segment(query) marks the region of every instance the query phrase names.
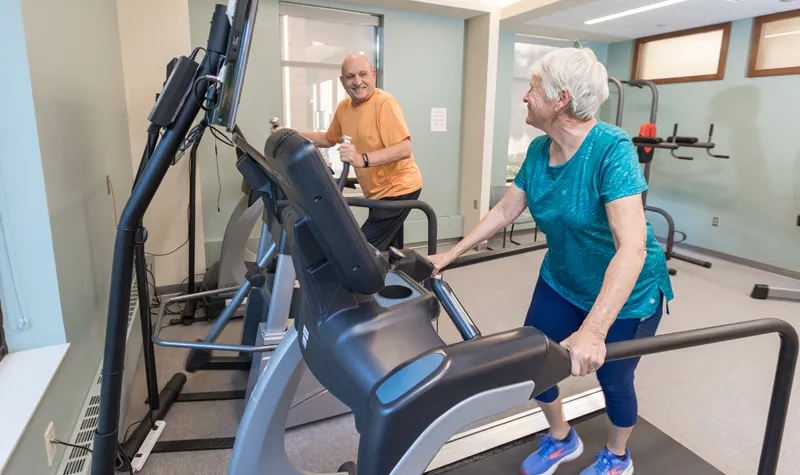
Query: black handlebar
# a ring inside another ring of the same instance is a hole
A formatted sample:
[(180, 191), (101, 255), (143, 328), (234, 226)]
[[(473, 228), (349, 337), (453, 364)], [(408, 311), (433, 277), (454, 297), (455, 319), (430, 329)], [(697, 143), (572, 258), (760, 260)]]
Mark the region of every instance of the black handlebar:
[(338, 186), (340, 193), (344, 188), (347, 182), (347, 178), (349, 174), (350, 168), (350, 163), (344, 162), (343, 163), (343, 167), (341, 175), (338, 181)]
[(437, 253), (438, 226), (436, 214), (430, 205), (420, 200), (407, 200), (391, 201), (375, 200), (357, 197), (345, 197), (345, 200), (349, 206), (380, 209), (417, 209), (423, 211), (427, 217), (428, 227), (428, 255), (433, 255)]
[(513, 256), (524, 253), (547, 249), (548, 245), (545, 243), (540, 244), (534, 244), (522, 246), (516, 248), (492, 251), (487, 251), (461, 256), (448, 265), (442, 270), (450, 270), (499, 259)]
[(776, 474), (797, 360), (798, 354), (798, 336), (793, 326), (782, 320), (776, 319), (761, 319), (732, 324), (673, 333), (609, 344), (607, 348), (606, 361), (618, 360), (733, 340), (774, 333), (779, 333), (781, 341), (776, 371), (757, 475), (772, 475)]

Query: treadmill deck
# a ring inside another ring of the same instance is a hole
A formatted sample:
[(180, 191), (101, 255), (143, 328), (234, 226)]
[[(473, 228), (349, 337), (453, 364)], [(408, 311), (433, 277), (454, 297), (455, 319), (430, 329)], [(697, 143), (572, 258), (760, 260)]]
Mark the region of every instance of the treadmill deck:
[[(723, 473), (640, 416), (629, 443), (633, 459), (635, 473), (651, 475), (683, 474), (702, 475), (724, 475)], [(451, 475), (496, 475), (520, 474), (520, 463), (535, 450), (539, 435), (537, 434), (475, 456), (469, 459), (429, 472), (428, 475), (446, 474)], [(583, 455), (577, 460), (561, 465), (554, 475), (578, 475), (592, 463), (595, 454), (603, 448), (607, 437), (608, 422), (603, 411), (574, 425), (585, 445)]]

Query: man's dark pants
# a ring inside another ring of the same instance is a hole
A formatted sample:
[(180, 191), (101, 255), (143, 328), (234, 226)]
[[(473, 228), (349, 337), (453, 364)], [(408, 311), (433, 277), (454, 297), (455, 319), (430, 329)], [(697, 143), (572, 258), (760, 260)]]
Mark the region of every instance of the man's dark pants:
[[(411, 210), (409, 209), (382, 209), (370, 208), (368, 217), (361, 228), (368, 242), (380, 251), (386, 251), (391, 246), (401, 250), (404, 246), (403, 237), (403, 226), (404, 222)], [(407, 194), (391, 197), (381, 198), (380, 201), (392, 201), (417, 200), (421, 193), (421, 189)]]

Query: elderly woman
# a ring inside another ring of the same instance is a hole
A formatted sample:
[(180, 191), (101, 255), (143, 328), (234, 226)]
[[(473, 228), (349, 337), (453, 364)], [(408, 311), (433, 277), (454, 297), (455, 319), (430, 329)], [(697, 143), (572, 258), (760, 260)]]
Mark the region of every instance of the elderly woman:
[[(595, 371), (606, 398), (607, 414), (612, 424), (607, 444), (582, 475), (632, 475), (634, 467), (626, 444), (637, 419), (637, 402), (634, 387), (634, 374), (638, 358), (604, 364), (606, 343), (653, 335), (662, 314), (663, 301), (674, 298), (664, 255), (644, 215), (641, 193), (648, 189), (630, 138), (619, 128), (597, 120), (594, 115), (609, 96), (607, 72), (590, 49), (561, 48), (550, 53), (535, 64), (529, 90), (522, 100), (528, 105), (527, 123), (547, 133), (531, 142), (525, 162), (503, 199), (491, 210), (473, 230), (449, 252), (429, 257), (437, 274), (460, 255), (512, 223), (527, 207), (547, 237), (548, 247), (524, 325), (535, 327), (570, 351), (574, 376), (584, 376)], [(540, 442), (537, 450), (522, 463), (523, 475), (552, 475), (560, 464), (579, 458), (584, 445), (565, 419), (558, 387), (551, 387), (536, 397), (549, 423), (550, 431)]]

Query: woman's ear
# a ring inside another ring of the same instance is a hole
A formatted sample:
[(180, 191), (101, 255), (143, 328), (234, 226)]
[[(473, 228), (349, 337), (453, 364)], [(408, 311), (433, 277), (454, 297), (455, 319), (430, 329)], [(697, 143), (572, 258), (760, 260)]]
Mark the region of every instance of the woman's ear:
[(559, 92), (557, 104), (557, 110), (559, 111), (563, 110), (567, 108), (571, 100), (571, 94), (569, 90), (563, 90)]

